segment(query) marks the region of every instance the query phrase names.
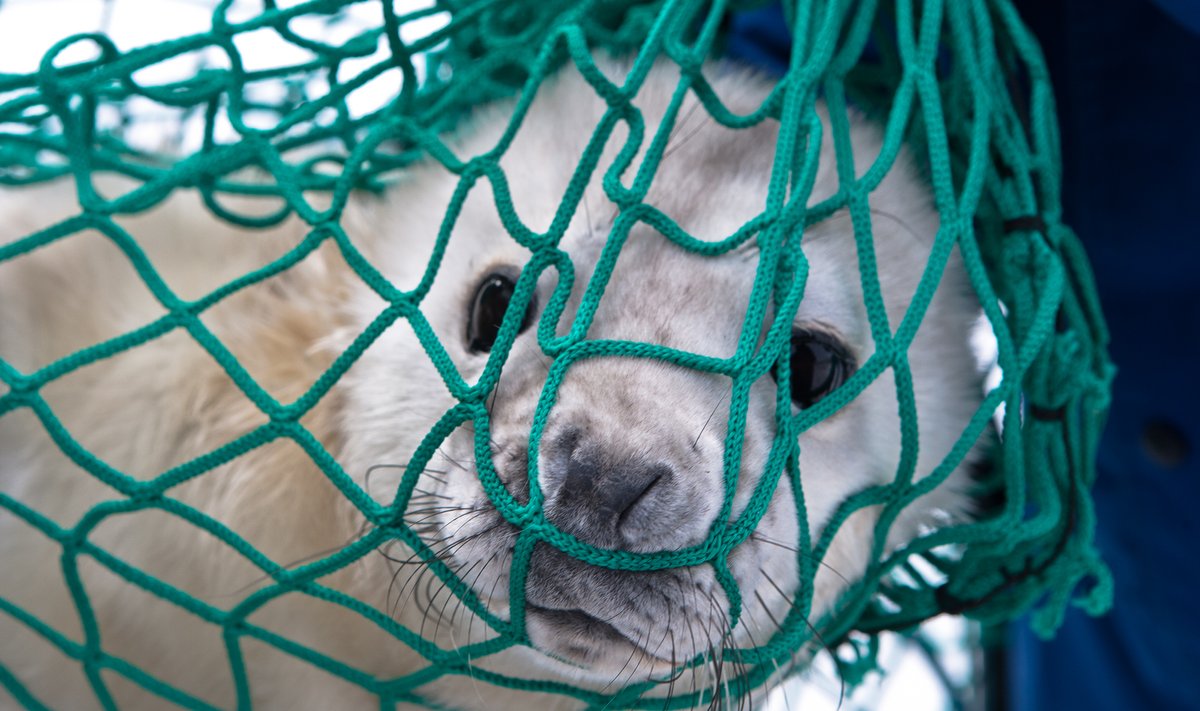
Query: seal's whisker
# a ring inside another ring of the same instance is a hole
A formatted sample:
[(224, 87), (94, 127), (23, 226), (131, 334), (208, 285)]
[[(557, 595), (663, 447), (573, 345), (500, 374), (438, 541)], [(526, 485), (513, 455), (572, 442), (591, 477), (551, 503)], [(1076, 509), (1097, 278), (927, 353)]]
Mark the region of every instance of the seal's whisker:
[(692, 444), (692, 448), (696, 449), (700, 440), (700, 439), (715, 415), (718, 409), (725, 400), (730, 391), (726, 391), (714, 406), (697, 435)]
[[(418, 552), (413, 552), (408, 559), (398, 562), (398, 568), (389, 585), (388, 599), (399, 575), (408, 564), (417, 566), (416, 570), (410, 573), (397, 594), (397, 603), (393, 615), (410, 596), (419, 604), (419, 600), (414, 596), (421, 584), (422, 578), (428, 573), (432, 573), (432, 569)], [(450, 560), (454, 549), (468, 544), (477, 538), (495, 529), (501, 524), (496, 524), (464, 538), (445, 545), (439, 551), (433, 547), (451, 539), (453, 534), (431, 541), (425, 541), (433, 552), (436, 559), (444, 563)], [(405, 591), (408, 587), (409, 582), (413, 582), (413, 587), (406, 598)], [(478, 516), (486, 514), (487, 510), (477, 510), (473, 512)], [(432, 578), (441, 580), (435, 573)]]
[[(470, 589), (476, 589), (479, 580), (483, 574), (497, 558), (499, 551), (495, 551), (486, 561), (469, 584)], [(452, 613), (450, 620), (451, 629), (453, 629), (455, 620), (461, 611), (465, 617), (469, 613), (473, 618), (477, 615), (466, 605), (458, 605)], [(468, 626), (468, 631), (467, 642), (470, 643), (470, 629)]]
[[(436, 452), (449, 462), (463, 471), (474, 476), (475, 472), (462, 463), (445, 452), (444, 448), (439, 447)], [(472, 460), (468, 460), (472, 464), (476, 463)]]
[[(725, 608), (717, 601), (714, 593), (710, 590), (707, 594), (710, 605), (717, 614), (717, 618), (721, 621), (722, 629), (720, 640), (722, 647), (721, 662), (724, 694), (722, 703), (726, 703), (733, 695), (730, 685), (730, 674), (724, 672), (724, 665), (729, 662), (739, 670), (734, 672), (739, 674), (744, 667), (741, 661), (740, 651), (735, 645), (731, 647), (724, 646), (732, 633), (732, 626)], [(725, 659), (724, 651), (728, 651), (733, 657), (732, 661)]]
[(818, 565), (828, 570), (849, 586), (850, 582), (842, 573), (822, 559), (818, 558), (809, 551), (803, 551), (796, 547), (780, 541), (772, 539), (763, 535), (756, 531), (752, 531), (750, 535), (750, 539), (778, 547), (798, 555), (802, 555)]
[[(716, 709), (720, 703), (720, 692), (724, 671), (724, 659), (717, 651), (716, 641), (721, 635), (714, 635), (713, 625), (717, 622), (717, 617), (710, 615), (704, 616), (705, 636), (708, 643), (708, 655), (709, 663), (706, 667), (712, 671), (712, 695), (710, 702), (709, 709)], [(713, 600), (710, 592), (705, 591), (704, 594), (710, 607), (713, 605)], [(699, 587), (696, 592), (700, 592)]]
[[(664, 151), (662, 156), (661, 161), (665, 161), (670, 155), (680, 149), (694, 138), (706, 127), (712, 122), (712, 117), (705, 111), (701, 118), (701, 122), (677, 142), (674, 141), (674, 134), (669, 138), (668, 145)], [(682, 132), (684, 126), (701, 103), (698, 99), (689, 110), (682, 121), (676, 123), (674, 128), (675, 132)]]
[[(442, 624), (446, 617), (446, 612), (450, 602), (457, 598), (452, 590), (439, 577), (438, 581), (443, 583), (441, 587), (434, 595), (446, 592), (445, 600), (437, 613), (433, 635), (433, 639), (438, 639)], [(478, 565), (480, 569), (487, 564), (484, 559), (479, 559), (467, 566), (464, 573), (461, 567), (454, 570), (457, 578), (465, 582)], [(453, 643), (453, 625), (451, 620), (450, 629), (451, 639)], [(436, 600), (432, 595), (429, 600), (431, 608)], [(424, 624), (422, 624), (422, 637), (423, 635)]]
[[(834, 669), (838, 675), (840, 684), (839, 693), (839, 709), (845, 697), (846, 687), (844, 675), (841, 673), (834, 650), (828, 645), (821, 634), (809, 619), (803, 618), (805, 625), (822, 650), (830, 654), (834, 661)], [(778, 584), (765, 570), (760, 567), (760, 571), (768, 582), (790, 606), (796, 605), (794, 597), (788, 596)]]
[[(753, 630), (758, 625), (758, 621), (754, 614), (754, 607), (749, 605), (744, 608), (745, 610), (746, 619), (743, 628), (752, 648), (756, 649), (762, 646), (758, 641), (754, 634)], [(748, 692), (746, 702), (748, 708), (754, 708), (754, 704), (753, 697), (755, 689), (751, 687)], [(757, 590), (753, 592), (761, 603), (762, 599)], [(764, 605), (764, 610), (774, 622), (774, 619)], [(769, 688), (763, 688), (764, 695), (769, 694)]]
[[(615, 683), (619, 680), (621, 676), (637, 654), (637, 649), (635, 645), (630, 651), (629, 656), (622, 666), (604, 686), (600, 689), (599, 693), (605, 693)], [(613, 699), (610, 699), (601, 710), (603, 711), (607, 709), (611, 706)]]
[(432, 519), (436, 519), (442, 515), (458, 511), (463, 513), (437, 526), (434, 531), (442, 531), (460, 519), (470, 514), (481, 514), (488, 513), (488, 510), (476, 507), (452, 506), (443, 507), (427, 507), (409, 512), (413, 514), (423, 515), (420, 519), (410, 519), (406, 516), (403, 520), (411, 526), (419, 526)]
[[(364, 475), (364, 491), (370, 495), (370, 483), (373, 476), (377, 471), (392, 469), (406, 470), (409, 463), (378, 463), (368, 467)], [(445, 475), (449, 472), (443, 470), (426, 468), (421, 471), (421, 474), (428, 475), (436, 474)], [(445, 484), (445, 480), (435, 477), (429, 476), (441, 483)]]
[[(453, 498), (444, 494), (437, 493), (421, 488), (414, 488), (414, 491), (420, 494), (420, 498), (434, 498), (449, 501), (453, 501)], [(414, 499), (410, 499), (411, 502)]]
[(782, 630), (782, 625), (771, 611), (760, 592), (756, 588), (754, 594), (764, 612), (775, 626), (777, 630)]
[[(351, 545), (356, 541), (361, 539), (368, 534), (371, 524), (369, 520), (365, 519), (357, 532), (342, 544), (334, 546), (300, 557), (280, 566), (286, 570), (290, 570), (328, 555), (336, 553)], [(270, 574), (265, 573), (256, 577), (244, 585), (232, 591), (219, 595), (219, 597), (229, 597), (239, 595), (261, 583), (274, 577)]]
[[(707, 665), (707, 660), (702, 660), (701, 663), (695, 663), (691, 664), (692, 672), (692, 679), (691, 688), (693, 692), (697, 692), (702, 688), (699, 682), (698, 676), (700, 672), (700, 668)], [(687, 620), (687, 626), (691, 644), (690, 650), (693, 657), (696, 656), (698, 646), (696, 640), (693, 620), (690, 616)]]
[(713, 678), (712, 695), (709, 706), (709, 711), (716, 711), (719, 707), (721, 703), (721, 686), (723, 679), (723, 660), (717, 653), (715, 647), (709, 646), (709, 655), (712, 662)]
[[(670, 703), (674, 695), (676, 680), (682, 676), (682, 669), (677, 673), (672, 673), (667, 680), (668, 687), (665, 701), (662, 708), (666, 709), (670, 707)], [(672, 633), (671, 646), (671, 658), (673, 664), (675, 659), (675, 645)]]
[[(470, 535), (443, 546), (442, 550), (435, 551), (439, 561), (446, 562), (454, 560), (454, 551), (460, 549), (499, 527), (503, 525), (503, 520)], [(426, 580), (425, 588), (427, 603), (423, 608), (417, 595), (419, 589), (420, 579), (416, 581), (409, 595), (422, 611), (421, 629), (424, 633), (425, 621), (431, 611), (427, 609), (432, 603), (433, 594), (431, 586), (436, 581), (445, 586), (439, 575), (433, 574), (430, 580)], [(425, 565), (423, 569), (432, 572), (432, 568)], [(480, 510), (479, 515), (486, 514), (485, 510)], [(448, 536), (442, 540), (448, 540), (452, 536)], [(451, 570), (455, 570), (455, 566), (450, 566)], [(462, 564), (456, 568), (461, 569)], [(402, 586), (401, 593), (405, 590)], [(408, 597), (403, 600), (407, 602)]]

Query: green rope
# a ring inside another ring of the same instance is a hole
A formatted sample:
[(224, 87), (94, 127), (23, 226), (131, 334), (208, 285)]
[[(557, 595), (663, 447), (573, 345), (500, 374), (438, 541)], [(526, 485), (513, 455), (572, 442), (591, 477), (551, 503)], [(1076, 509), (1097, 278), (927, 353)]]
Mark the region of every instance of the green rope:
[[(478, 683), (572, 697), (592, 708), (684, 708), (749, 693), (769, 681), (817, 631), (855, 659), (839, 655), (849, 676), (874, 665), (875, 645), (858, 634), (907, 629), (946, 610), (997, 623), (1032, 609), (1035, 630), (1051, 635), (1069, 603), (1098, 615), (1110, 605), (1112, 583), (1092, 544), (1094, 453), (1108, 404), (1107, 335), (1083, 251), (1061, 219), (1058, 144), (1052, 94), (1039, 48), (1007, 0), (784, 3), (795, 40), (788, 75), (757, 111), (738, 117), (721, 104), (699, 71), (703, 61), (720, 53), (722, 21), (736, 4), (695, 0), (442, 0), (435, 8), (399, 16), (384, 2), (383, 23), (337, 45), (311, 40), (290, 29), (294, 17), (337, 18), (354, 0), (310, 0), (282, 10), (271, 0), (251, 19), (231, 21), (228, 0), (215, 8), (210, 31), (123, 52), (102, 34), (68, 36), (47, 53), (36, 73), (0, 75), (0, 183), (17, 186), (70, 176), (77, 187), (81, 214), (0, 247), (0, 261), (10, 260), (92, 228), (121, 250), (166, 314), (150, 323), (24, 374), (0, 359), (0, 418), (25, 409), (36, 417), (66, 457), (122, 497), (96, 506), (67, 528), (0, 491), (0, 512), (21, 519), (61, 546), (61, 569), (84, 626), (77, 643), (2, 597), (0, 610), (80, 663), (102, 708), (116, 708), (103, 673), (114, 673), (183, 708), (208, 709), (209, 704), (107, 652), (78, 571), (82, 555), (138, 587), (222, 629), (240, 709), (251, 705), (242, 645), (254, 639), (378, 695), (382, 709), (400, 702), (426, 703), (417, 688), (440, 677), (469, 674)], [(530, 295), (540, 273), (553, 268), (561, 276), (536, 335), (552, 364), (533, 422), (530, 447), (535, 452), (564, 376), (581, 359), (618, 356), (653, 358), (732, 379), (724, 507), (704, 541), (682, 550), (650, 554), (598, 549), (555, 527), (543, 512), (536, 457), (529, 458), (530, 499), (522, 504), (504, 487), (491, 461), (487, 406), (519, 327), (519, 313), (507, 315), (484, 373), (473, 386), (464, 382), (420, 311), (465, 197), (480, 179), (492, 184), (497, 213), (510, 236), (533, 253), (515, 289), (517, 301)], [(712, 565), (735, 620), (743, 603), (725, 560), (753, 532), (781, 478), (788, 477), (803, 515), (795, 451), (798, 435), (836, 411), (890, 368), (902, 413), (903, 453), (895, 481), (859, 492), (841, 505), (816, 541), (802, 521), (798, 568), (809, 583), (840, 525), (863, 506), (881, 506), (872, 564), (833, 609), (809, 628), (809, 600), (801, 594), (774, 636), (757, 647), (717, 651), (740, 671), (722, 687), (655, 699), (650, 681), (598, 692), (479, 669), (466, 662), (526, 643), (524, 581), (535, 543), (543, 542), (589, 564), (627, 571)], [(766, 472), (741, 517), (730, 521), (750, 385), (776, 365), (787, 368), (788, 323), (775, 322), (759, 348), (759, 327), (747, 325), (734, 355), (724, 360), (642, 343), (583, 339), (628, 232), (643, 221), (685, 250), (716, 256), (757, 238), (763, 252), (746, 324), (763, 324), (769, 307), (794, 311), (807, 279), (807, 263), (797, 247), (803, 229), (845, 208), (852, 217), (875, 352), (840, 390), (793, 417), (783, 393)], [(269, 421), (223, 446), (143, 481), (106, 465), (71, 435), (42, 395), (42, 389), (74, 371), (174, 332), (185, 332), (213, 358)], [(200, 318), (211, 307), (295, 265), (328, 242), (387, 306), (299, 399), (284, 405), (258, 384)], [(446, 412), (416, 450), (391, 504), (371, 500), (301, 421), (381, 334), (402, 319), (411, 325), (459, 405)], [(371, 526), (347, 547), (295, 568), (283, 567), (216, 520), (172, 497), (172, 488), (279, 439), (298, 444)], [(700, 242), (644, 201), (683, 97), (691, 91), (716, 122), (735, 129), (778, 118), (781, 132), (765, 211), (721, 242)], [(953, 247), (957, 247), (995, 335), (1003, 380), (986, 397), (954, 448), (932, 474), (913, 483), (917, 413), (905, 354)], [(511, 563), (511, 619), (499, 619), (402, 519), (421, 472), (450, 433), (468, 421), (474, 426), (479, 478), (496, 511), (519, 528)], [(267, 228), (295, 214), (310, 226), (308, 237), (275, 261), (190, 302), (175, 294), (114, 216), (151, 209), (177, 190), (197, 190), (216, 216), (239, 225)], [(500, 164), (539, 84), (565, 62), (572, 62), (609, 106), (547, 229), (539, 234), (517, 218)], [(395, 171), (423, 157), (439, 161), (460, 178), (425, 276), (411, 292), (398, 291), (353, 245), (338, 222), (352, 189), (380, 190)], [(212, 534), (271, 579), (228, 609), (217, 608), (124, 562), (89, 538), (106, 517), (157, 510)], [(316, 582), (395, 539), (411, 548), (464, 605), (500, 634), (447, 652), (359, 600)], [(876, 272), (867, 197), (890, 168), (903, 144), (922, 157), (942, 224), (910, 311), (899, 324), (888, 323)], [(248, 621), (255, 611), (288, 592), (306, 595), (343, 607), (423, 655), (429, 665), (402, 678), (379, 679)], [(896, 553), (884, 550), (887, 530), (903, 507), (941, 482), (963, 461), (1002, 405), (1004, 425), (988, 487), (1002, 502), (975, 521), (929, 532)], [(558, 245), (595, 170), (603, 144), (620, 121), (630, 137), (601, 184), (619, 212), (570, 334), (554, 334), (575, 274)], [(98, 111), (138, 97), (204, 117), (203, 148), (178, 159), (142, 151), (98, 125)], [(466, 110), (485, 102), (519, 95), (510, 128), (495, 150), (461, 163), (442, 141)], [(630, 102), (656, 58), (665, 56), (682, 71), (667, 119), (651, 134)], [(806, 204), (815, 173), (813, 103), (819, 94), (829, 106), (841, 190), (818, 205)], [(234, 39), (264, 28), (312, 54), (306, 61), (265, 71), (248, 71)], [(847, 106), (851, 102), (879, 118), (885, 133), (880, 158), (858, 177), (850, 160)], [(219, 49), (230, 67), (202, 69), (185, 80), (151, 87), (133, 79), (137, 70), (201, 49)], [(347, 104), (353, 90), (390, 71), (404, 78), (399, 96), (378, 111), (356, 117)], [(597, 49), (638, 56), (624, 84), (610, 84), (591, 59)], [(283, 207), (266, 217), (238, 214), (220, 200), (232, 194), (280, 196)], [(107, 200), (91, 187), (96, 171), (123, 173), (139, 187)], [(402, 26), (447, 11), (448, 25), (416, 41), (402, 40)], [(0, 665), (0, 684), (26, 708), (42, 707), (20, 680)], [(275, 82), (301, 92), (275, 104), (252, 99), (251, 87)], [(371, 56), (382, 39), (391, 51), (385, 59), (339, 81), (342, 63)], [(96, 46), (98, 58), (70, 65), (58, 60), (65, 50), (82, 42)], [(307, 96), (303, 79), (315, 75), (329, 82), (324, 94)], [(329, 208), (317, 209), (303, 195), (313, 189), (330, 194)], [(237, 177), (250, 166), (273, 176), (268, 183)], [(219, 141), (218, 120), (229, 121), (239, 138)], [(625, 175), (642, 146), (646, 155), (633, 176)], [(275, 118), (265, 129), (251, 111)], [(309, 146), (302, 161), (287, 156)]]

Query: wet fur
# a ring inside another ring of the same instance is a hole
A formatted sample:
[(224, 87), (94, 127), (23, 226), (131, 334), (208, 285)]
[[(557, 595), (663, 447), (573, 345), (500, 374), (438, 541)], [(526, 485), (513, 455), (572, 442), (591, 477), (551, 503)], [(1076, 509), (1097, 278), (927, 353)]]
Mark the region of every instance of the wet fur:
[[(711, 646), (763, 644), (795, 596), (796, 517), (785, 480), (755, 534), (729, 560), (748, 607), (737, 632), (727, 640), (726, 600), (707, 567), (636, 575), (589, 568), (542, 544), (535, 554), (527, 594), (540, 609), (578, 608), (610, 623), (606, 630), (549, 614), (530, 614), (532, 640), (568, 664), (527, 648), (476, 661), (481, 667), (602, 688), (657, 675)], [(663, 457), (684, 473), (620, 548), (648, 551), (686, 547), (703, 538), (720, 503), (722, 449), (728, 406), (728, 380), (650, 361), (599, 358), (575, 365), (563, 385), (539, 454), (549, 512), (556, 508), (554, 437), (576, 428), (618, 459)], [(213, 359), (178, 331), (70, 374), (41, 391), (48, 404), (82, 446), (118, 470), (146, 479), (235, 439), (266, 420)], [(144, 325), (162, 313), (120, 253), (99, 234), (77, 235), (0, 266), (0, 355), (25, 373), (88, 345)], [(262, 386), (285, 404), (297, 398), (383, 307), (328, 243), (301, 265), (206, 312), (202, 320)], [(735, 347), (757, 256), (751, 247), (715, 260), (685, 253), (643, 224), (634, 228), (588, 336), (647, 341), (725, 358)], [(367, 494), (386, 503), (418, 441), (454, 402), (407, 323), (389, 328), (303, 422)], [(365, 522), (295, 443), (280, 438), (167, 491), (169, 496), (213, 516), (277, 562), (292, 563), (333, 551), (364, 533)], [(763, 208), (776, 135), (773, 121), (743, 132), (722, 129), (688, 101), (647, 200), (701, 239), (723, 238)], [(232, 678), (219, 629), (127, 584), (83, 555), (81, 571), (107, 650), (215, 705), (233, 705)], [(407, 518), (498, 615), (507, 616), (507, 569), (514, 532), (489, 505), (475, 476), (472, 432), (464, 426), (446, 441), (424, 475)], [(172, 290), (191, 299), (274, 258), (303, 237), (304, 227), (294, 220), (270, 232), (238, 230), (213, 220), (191, 194), (182, 193), (148, 214), (116, 218), (136, 237)], [(978, 379), (967, 336), (978, 309), (954, 256), (909, 353), (920, 418), (919, 478), (940, 462), (979, 403)], [(801, 436), (801, 471), (813, 536), (838, 503), (856, 490), (894, 477), (901, 436), (890, 369), (852, 403)], [(519, 216), (536, 231), (547, 228), (603, 105), (570, 68), (544, 88), (502, 163)], [(264, 582), (259, 571), (207, 534), (161, 511), (111, 516), (89, 540), (220, 609), (229, 609)], [(418, 282), (457, 178), (433, 162), (414, 169), (383, 198), (355, 198), (342, 221), (351, 239), (401, 289)], [(489, 269), (522, 266), (530, 255), (505, 235), (486, 180), (468, 198), (422, 311), (465, 379), (472, 383), (487, 359), (467, 352), (463, 337), (468, 300)], [(488, 634), (400, 544), (392, 544), (320, 582), (359, 598), (447, 648)], [(0, 490), (67, 527), (92, 505), (122, 498), (66, 460), (29, 409), (0, 417)], [(939, 222), (926, 189), (903, 153), (871, 198), (877, 255), (890, 324), (898, 326), (924, 267)], [(292, 593), (267, 604), (248, 619), (383, 679), (424, 666), (418, 654), (337, 606)], [(836, 331), (862, 364), (873, 350), (858, 281), (858, 261), (849, 220), (842, 213), (809, 230), (804, 245), (813, 269), (796, 324)], [(81, 623), (63, 582), (58, 546), (0, 509), (0, 594), (80, 642)], [(548, 366), (532, 330), (518, 337), (491, 406), (494, 459), (505, 484), (518, 496), (524, 489), (529, 421)], [(255, 703), (265, 708), (371, 708), (379, 702), (359, 689), (252, 640), (242, 643)], [(0, 661), (52, 707), (85, 708), (96, 703), (79, 667), (7, 616), (0, 614)], [(619, 127), (562, 243), (578, 269), (576, 290), (558, 331), (565, 333), (615, 214), (598, 181), (624, 137)], [(64, 184), (6, 191), (0, 203), (0, 240), (10, 241), (79, 211), (71, 188)], [(865, 510), (848, 519), (816, 576), (813, 617), (865, 567), (876, 511)], [(766, 376), (752, 388), (735, 517), (749, 496), (773, 434), (774, 382)], [(957, 472), (895, 525), (890, 545), (902, 544), (923, 524), (964, 512), (963, 473)], [(421, 690), (463, 708), (519, 707), (531, 699), (454, 676)], [(721, 67), (709, 72), (721, 99), (740, 112), (757, 106), (770, 86), (756, 77)], [(504, 107), (483, 110), (453, 146), (460, 157), (479, 154), (495, 143), (508, 116)], [(637, 98), (652, 132), (678, 76), (659, 66)], [(851, 136), (860, 176), (879, 153), (880, 136), (855, 117)], [(104, 676), (122, 708), (152, 707), (162, 701), (111, 673)], [(827, 133), (813, 203), (837, 190)], [(712, 668), (674, 679), (669, 692), (719, 683)], [(554, 281), (549, 271), (539, 285), (540, 304), (547, 302)]]

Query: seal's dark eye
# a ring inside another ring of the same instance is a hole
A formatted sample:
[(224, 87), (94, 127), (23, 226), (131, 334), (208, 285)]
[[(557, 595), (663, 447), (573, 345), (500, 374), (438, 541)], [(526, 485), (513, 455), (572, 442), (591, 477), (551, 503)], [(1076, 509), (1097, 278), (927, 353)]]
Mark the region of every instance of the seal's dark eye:
[[(515, 290), (515, 281), (507, 275), (499, 273), (492, 273), (485, 277), (480, 284), (471, 302), (467, 334), (468, 349), (475, 353), (485, 353), (492, 349), (502, 323), (507, 308)], [(519, 330), (522, 332), (528, 328), (533, 318), (534, 304), (529, 304)]]
[[(830, 392), (843, 384), (852, 372), (852, 361), (845, 348), (832, 336), (820, 332), (797, 329), (792, 333), (790, 362), (791, 396), (794, 404), (801, 408), (809, 408)], [(777, 373), (773, 368), (772, 375), (778, 380)]]

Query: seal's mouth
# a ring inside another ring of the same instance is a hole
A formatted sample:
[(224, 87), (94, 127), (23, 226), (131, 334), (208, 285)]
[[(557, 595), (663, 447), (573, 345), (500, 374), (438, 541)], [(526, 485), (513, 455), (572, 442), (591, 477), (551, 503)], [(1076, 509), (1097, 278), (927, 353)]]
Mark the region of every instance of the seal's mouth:
[(668, 657), (672, 650), (661, 644), (655, 645), (653, 640), (634, 640), (609, 623), (579, 609), (550, 609), (527, 603), (526, 610), (531, 622), (536, 622), (543, 634), (536, 634), (535, 645), (546, 654), (569, 664), (595, 671), (607, 670), (610, 674), (623, 668), (640, 667), (643, 672), (667, 673), (681, 663)]

